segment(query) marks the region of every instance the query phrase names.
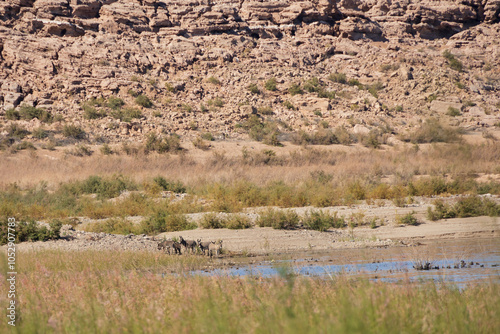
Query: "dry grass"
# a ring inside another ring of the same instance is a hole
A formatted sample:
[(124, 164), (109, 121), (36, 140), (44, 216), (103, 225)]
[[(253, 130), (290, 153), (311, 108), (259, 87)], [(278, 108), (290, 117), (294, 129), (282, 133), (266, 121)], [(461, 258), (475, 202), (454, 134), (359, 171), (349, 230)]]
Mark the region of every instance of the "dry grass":
[[(297, 277), (286, 267), (279, 268), (280, 276), (268, 279), (253, 277), (244, 278), (184, 276), (187, 270), (200, 268), (203, 257), (174, 257), (158, 254), (118, 252), (58, 252), (18, 253), (18, 295), (17, 306), (21, 316), (16, 328), (7, 328), (6, 320), (1, 322), (0, 331), (59, 333), (88, 332), (113, 333), (136, 332), (151, 333), (168, 332), (253, 333), (316, 333), (320, 332), (349, 333), (435, 332), (444, 333), (496, 333), (500, 330), (499, 284), (491, 283), (467, 287), (462, 290), (446, 285), (414, 285), (408, 282), (396, 285), (355, 280), (340, 275), (329, 280)], [(0, 284), (2, 291), (7, 291), (7, 282), (4, 278)], [(1, 256), (2, 272), (6, 271), (6, 259)], [(1, 294), (0, 305), (6, 305), (6, 294)], [(171, 271), (181, 275), (170, 275)]]
[(362, 177), (393, 177), (407, 180), (414, 176), (423, 175), (443, 175), (500, 174), (498, 163), (500, 159), (500, 143), (491, 143), (478, 145), (464, 144), (440, 144), (396, 147), (385, 150), (371, 150), (358, 147), (306, 148), (298, 149), (291, 147), (273, 148), (276, 154), (272, 159), (258, 159), (251, 163), (244, 159), (241, 148), (235, 148), (227, 153), (223, 151), (186, 153), (177, 155), (143, 154), (129, 156), (123, 155), (81, 157), (71, 157), (63, 158), (63, 154), (39, 151), (36, 155), (23, 152), (13, 155), (3, 152), (0, 161), (0, 185), (5, 185), (15, 182), (22, 186), (31, 185), (46, 181), (51, 189), (61, 182), (86, 178), (91, 175), (104, 175), (121, 174), (132, 177), (139, 182), (161, 175), (171, 179), (179, 180), (188, 185), (198, 184), (202, 182), (227, 182), (243, 178), (259, 185), (278, 180), (288, 183), (301, 181), (308, 177), (312, 172), (320, 170), (332, 175), (336, 180), (355, 179)]

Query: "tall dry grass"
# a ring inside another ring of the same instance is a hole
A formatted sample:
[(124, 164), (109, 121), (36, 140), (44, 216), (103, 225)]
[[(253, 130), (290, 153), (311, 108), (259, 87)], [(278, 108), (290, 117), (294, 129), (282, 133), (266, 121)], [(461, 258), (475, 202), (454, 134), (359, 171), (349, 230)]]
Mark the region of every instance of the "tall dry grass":
[(300, 181), (309, 176), (311, 172), (321, 170), (333, 175), (337, 180), (354, 179), (361, 177), (380, 177), (389, 176), (407, 180), (416, 175), (500, 174), (498, 163), (500, 159), (500, 143), (491, 142), (487, 144), (429, 144), (395, 147), (384, 150), (370, 150), (357, 147), (313, 148), (308, 147), (299, 149), (281, 148), (272, 148), (274, 154), (233, 150), (231, 154), (217, 151), (208, 154), (195, 152), (176, 155), (140, 154), (135, 156), (119, 155), (80, 157), (69, 157), (57, 156), (50, 158), (42, 153), (33, 155), (27, 153), (12, 155), (1, 153), (0, 162), (0, 187), (15, 182), (22, 186), (37, 184), (41, 181), (47, 181), (50, 187), (55, 187), (58, 183), (83, 179), (93, 175), (103, 175), (122, 174), (133, 178), (139, 182), (160, 175), (170, 179), (179, 180), (188, 185), (195, 185), (200, 183), (233, 181), (243, 178), (259, 185), (278, 180), (288, 183)]
[[(496, 333), (500, 330), (499, 285), (493, 282), (468, 286), (462, 290), (446, 285), (428, 285), (371, 283), (363, 280), (352, 280), (344, 276), (337, 276), (332, 279), (297, 278), (286, 267), (280, 268), (280, 276), (269, 279), (258, 278), (206, 277), (183, 275), (190, 267), (183, 257), (174, 257), (169, 263), (163, 256), (115, 252), (100, 254), (93, 252), (56, 252), (18, 253), (18, 311), (19, 321), (15, 329), (7, 327), (6, 320), (0, 323), (0, 332), (83, 333), (148, 333), (171, 332), (232, 333), (416, 333), (428, 332), (449, 333)], [(6, 306), (6, 294), (0, 294), (0, 305)], [(2, 291), (6, 291), (6, 279), (0, 279)], [(6, 271), (5, 258), (2, 254), (2, 273)], [(169, 274), (173, 269), (178, 275)]]

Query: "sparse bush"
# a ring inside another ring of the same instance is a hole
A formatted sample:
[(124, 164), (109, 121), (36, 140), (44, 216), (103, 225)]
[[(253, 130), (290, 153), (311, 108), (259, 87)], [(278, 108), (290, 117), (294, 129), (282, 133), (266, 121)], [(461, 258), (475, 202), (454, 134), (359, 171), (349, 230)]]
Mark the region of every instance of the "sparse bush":
[(63, 128), (62, 133), (65, 137), (70, 137), (76, 139), (83, 139), (85, 136), (85, 131), (80, 127), (76, 125), (70, 124), (69, 125), (65, 125)]
[(142, 95), (138, 95), (135, 100), (135, 103), (143, 107), (148, 108), (152, 107), (153, 105), (152, 101), (146, 96), (141, 94)]
[(434, 201), (434, 209), (429, 207), (427, 213), (428, 219), (435, 221), (435, 220), (459, 217), (460, 218), (482, 216), (482, 215), (489, 216), (500, 216), (500, 206), (490, 199), (477, 196), (471, 196), (469, 197), (462, 198), (452, 205), (444, 203), (442, 200), (438, 200)]
[(260, 94), (260, 91), (258, 87), (255, 83), (251, 83), (247, 88), (252, 94)]
[(302, 130), (292, 136), (292, 143), (299, 145), (325, 145), (338, 144), (339, 142), (335, 134), (331, 130), (321, 129), (311, 134), (309, 134)]
[(262, 141), (269, 145), (277, 146), (281, 145), (277, 137), (278, 137), (279, 131), (275, 122), (268, 121), (262, 122), (258, 115), (251, 115), (242, 125), (248, 132), (251, 138), (257, 141)]
[(115, 110), (116, 110), (120, 109), (125, 103), (122, 99), (117, 97), (112, 96), (108, 98), (106, 106), (112, 109)]
[(114, 153), (114, 152), (110, 147), (109, 145), (105, 143), (105, 144), (102, 145), (100, 149), (101, 153), (105, 155), (110, 155)]
[(338, 218), (336, 212), (333, 216), (321, 210), (316, 210), (312, 211), (308, 211), (303, 219), (303, 225), (308, 228), (319, 231), (323, 232), (327, 230), (332, 227), (337, 228), (341, 228), (345, 226), (345, 222), (343, 218)]
[(274, 115), (272, 107), (268, 106), (262, 106), (264, 107), (259, 107), (257, 110), (258, 113), (262, 115)]
[(459, 72), (462, 72), (463, 70), (463, 64), (458, 60), (455, 57), (449, 50), (445, 50), (443, 53), (443, 57), (444, 57), (448, 60), (448, 64), (450, 67), (451, 68)]
[(447, 126), (440, 124), (438, 120), (433, 118), (429, 118), (431, 119), (427, 119), (421, 127), (410, 134), (408, 138), (404, 138), (402, 139), (414, 143), (450, 142), (457, 142), (461, 140), (461, 133), (460, 129)]
[(216, 85), (220, 85), (221, 84), (220, 80), (212, 76), (208, 78), (207, 81), (212, 84)]
[(74, 156), (78, 156), (80, 157), (87, 156), (91, 156), (93, 152), (90, 148), (89, 146), (83, 145), (77, 145), (71, 150), (70, 150), (66, 152)]
[[(15, 231), (16, 243), (27, 241), (44, 241), (56, 239), (60, 238), (60, 230), (63, 224), (58, 220), (52, 220), (49, 224), (49, 229), (47, 226), (39, 224), (33, 220), (32, 221), (26, 222), (20, 221), (16, 222), (16, 227)], [(9, 234), (8, 231), (8, 223), (6, 218), (0, 218), (0, 245), (3, 245), (7, 243)]]
[(199, 149), (203, 150), (207, 150), (210, 148), (210, 144), (204, 141), (202, 137), (198, 137), (194, 140), (192, 142), (193, 146)]
[(11, 138), (20, 139), (22, 139), (27, 136), (30, 132), (21, 126), (15, 123), (11, 123), (7, 129), (7, 136)]
[(139, 95), (139, 93), (131, 89), (130, 89), (126, 92), (133, 97), (138, 97)]
[(171, 84), (169, 82), (165, 82), (165, 87), (167, 90), (168, 91), (172, 93), (175, 93), (176, 91), (175, 87)]
[(288, 91), (292, 96), (300, 94), (303, 94), (303, 91), (300, 85), (296, 84), (292, 84), (288, 89)]
[(334, 82), (340, 83), (341, 84), (345, 84), (347, 83), (347, 79), (345, 74), (344, 73), (340, 73), (336, 72), (329, 75), (328, 79)]
[(321, 87), (318, 91), (318, 97), (323, 98), (327, 98), (331, 100), (335, 98), (336, 96), (336, 92), (334, 91), (327, 91), (326, 89), (322, 88)]
[(377, 82), (373, 84), (366, 87), (368, 90), (370, 94), (371, 94), (376, 98), (378, 98), (378, 92), (384, 88), (382, 83), (381, 82)]
[(10, 109), (9, 109), (5, 112), (5, 116), (7, 120), (19, 120), (21, 116), (20, 115), (18, 111), (12, 108)]
[(112, 112), (111, 115), (114, 118), (118, 119), (123, 122), (131, 122), (132, 119), (137, 118), (141, 118), (142, 114), (140, 110), (135, 108), (129, 107), (122, 109)]
[(446, 115), (454, 117), (462, 115), (461, 114), (461, 113), (459, 109), (451, 107), (450, 105), (447, 110)]
[(89, 224), (85, 226), (84, 230), (88, 232), (101, 233), (120, 234), (124, 235), (133, 234), (139, 234), (141, 231), (139, 226), (130, 221), (125, 218), (110, 218), (103, 222), (96, 222)]
[(276, 91), (277, 89), (277, 82), (275, 78), (271, 78), (267, 80), (265, 84), (265, 88), (270, 91)]
[(184, 193), (186, 192), (186, 188), (182, 182), (178, 181), (175, 182), (166, 180), (163, 176), (158, 176), (153, 179), (153, 180), (157, 186), (158, 185), (162, 190), (167, 191), (171, 191), (175, 193)]
[(99, 199), (113, 198), (119, 195), (122, 191), (129, 190), (137, 190), (137, 185), (129, 179), (121, 175), (114, 175), (106, 178), (99, 176), (93, 175), (84, 180), (71, 182), (61, 185), (60, 191), (62, 193), (74, 195), (89, 194), (97, 194)]
[(275, 229), (292, 229), (296, 227), (299, 223), (299, 217), (294, 211), (288, 210), (277, 210), (269, 208), (264, 211), (260, 213), (257, 223), (260, 227), (272, 227)]
[(221, 107), (225, 106), (224, 105), (224, 101), (219, 97), (214, 98), (216, 99), (212, 99), (208, 100), (207, 104), (210, 106)]
[(206, 213), (208, 214), (204, 214), (200, 223), (201, 227), (207, 229), (216, 229), (225, 228), (226, 226), (226, 220), (220, 217), (215, 213)]
[(42, 139), (47, 138), (49, 134), (47, 130), (46, 130), (41, 127), (34, 129), (32, 133), (33, 137), (37, 139)]
[(414, 211), (402, 216), (397, 218), (398, 223), (402, 225), (411, 225), (413, 226), (418, 225), (418, 221), (416, 217), (414, 216), (415, 212)]
[(317, 92), (320, 90), (321, 86), (321, 84), (318, 78), (316, 77), (312, 77), (312, 78), (306, 81), (303, 86), (306, 91), (310, 93)]
[(26, 120), (30, 120), (36, 118), (40, 120), (42, 122), (49, 122), (53, 119), (51, 113), (42, 108), (38, 108), (24, 104), (20, 106), (19, 111), (20, 118)]
[(215, 139), (211, 133), (210, 132), (206, 132), (201, 135), (202, 140), (203, 139), (209, 141), (214, 141)]
[(226, 221), (226, 228), (231, 229), (243, 229), (250, 228), (252, 225), (250, 220), (247, 216), (240, 214), (233, 214), (229, 216), (228, 217)]
[(349, 80), (348, 80), (347, 84), (351, 86), (357, 86), (360, 90), (364, 88), (363, 84), (360, 83), (359, 80), (355, 79), (351, 79)]
[(102, 111), (97, 110), (94, 106), (87, 104), (89, 103), (85, 103), (81, 106), (84, 111), (83, 117), (86, 119), (98, 119), (106, 116), (106, 113)]
[(164, 137), (158, 136), (154, 133), (150, 133), (147, 138), (146, 142), (145, 147), (146, 152), (155, 151), (159, 153), (174, 152), (181, 150), (180, 143), (180, 137), (176, 134), (172, 134), (168, 136)]
[(146, 219), (142, 221), (140, 227), (142, 232), (149, 235), (153, 235), (164, 232), (180, 231), (185, 230), (195, 229), (197, 227), (195, 223), (190, 222), (184, 215), (177, 214), (173, 214), (167, 211), (163, 210), (152, 215)]
[(283, 106), (287, 108), (288, 109), (293, 110), (297, 109), (295, 107), (290, 101), (287, 100), (283, 102)]

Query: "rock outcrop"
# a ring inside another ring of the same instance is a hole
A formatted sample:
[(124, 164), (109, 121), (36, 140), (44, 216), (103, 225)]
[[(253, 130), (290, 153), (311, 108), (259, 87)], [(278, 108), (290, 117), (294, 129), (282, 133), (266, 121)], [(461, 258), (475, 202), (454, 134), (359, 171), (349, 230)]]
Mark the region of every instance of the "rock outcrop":
[[(92, 98), (118, 96), (130, 105), (134, 105), (134, 95), (143, 94), (153, 100), (154, 108), (142, 108), (143, 116), (135, 126), (127, 126), (127, 136), (141, 140), (149, 130), (187, 134), (203, 130), (231, 134), (237, 137), (242, 135), (236, 126), (249, 116), (243, 105), (249, 105), (250, 111), (271, 106), (275, 118), (297, 128), (313, 130), (318, 126), (310, 109), (323, 108), (322, 97), (288, 94), (288, 86), (317, 76), (328, 92), (338, 91), (343, 97), (327, 101), (322, 120), (332, 125), (345, 123), (349, 120), (386, 117), (399, 126), (408, 124), (409, 114), (395, 114), (389, 110), (401, 104), (408, 111), (433, 111), (426, 98), (431, 94), (445, 96), (458, 95), (460, 100), (477, 100), (493, 113), (497, 110), (499, 83), (500, 0), (435, 1), (389, 0), (312, 0), (308, 1), (194, 0), (0, 0), (0, 109), (8, 110), (24, 104), (44, 108), (64, 117), (67, 122), (80, 122), (98, 136), (116, 140), (124, 133), (115, 118), (85, 119), (82, 104)], [(373, 94), (359, 85), (344, 85), (328, 80), (328, 73), (342, 72), (366, 86), (381, 80), (385, 86), (380, 94)], [(446, 48), (469, 69), (461, 72), (450, 69), (442, 53)], [(271, 77), (277, 78), (278, 91), (268, 91), (263, 88), (264, 82)], [(250, 83), (259, 84), (262, 94), (254, 94), (247, 89)], [(12, 122), (0, 114), (0, 123)], [(282, 106), (286, 100), (295, 108)], [(207, 82), (212, 76), (220, 83)], [(213, 105), (217, 97), (224, 102)]]

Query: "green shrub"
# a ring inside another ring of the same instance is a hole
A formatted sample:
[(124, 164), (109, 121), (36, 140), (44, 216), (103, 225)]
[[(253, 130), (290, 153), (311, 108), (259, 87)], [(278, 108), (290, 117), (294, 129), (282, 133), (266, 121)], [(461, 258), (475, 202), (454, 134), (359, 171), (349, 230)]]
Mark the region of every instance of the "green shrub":
[(397, 218), (398, 223), (402, 225), (411, 225), (413, 226), (418, 225), (419, 222), (418, 221), (416, 217), (414, 216), (415, 212), (411, 212), (403, 216)]
[(159, 233), (186, 230), (194, 229), (198, 226), (196, 224), (189, 221), (186, 216), (178, 214), (173, 214), (167, 211), (158, 211), (158, 212), (150, 216), (146, 219), (142, 221), (140, 226), (141, 232), (150, 235), (154, 235)]
[(258, 87), (255, 83), (251, 83), (247, 88), (252, 94), (260, 94), (260, 91)]
[(272, 107), (268, 106), (262, 106), (264, 107), (259, 107), (257, 110), (258, 113), (262, 115), (274, 115)]
[(118, 119), (123, 122), (131, 122), (132, 119), (137, 118), (141, 118), (142, 114), (140, 110), (135, 108), (129, 107), (128, 108), (120, 109), (112, 112), (111, 115), (114, 118)]
[(186, 192), (186, 188), (182, 182), (178, 181), (169, 181), (165, 179), (165, 178), (161, 176), (157, 176), (152, 180), (160, 187), (165, 191), (171, 191), (175, 193), (184, 193)]
[(345, 227), (345, 220), (342, 218), (338, 218), (336, 212), (333, 216), (321, 210), (317, 210), (313, 211), (308, 211), (303, 219), (303, 225), (308, 228), (311, 229), (323, 232), (327, 230), (332, 227), (336, 228), (340, 228)]
[(275, 78), (270, 78), (265, 82), (265, 86), (266, 90), (272, 91), (276, 91), (277, 89), (277, 82)]
[(292, 84), (288, 89), (288, 91), (292, 96), (300, 94), (303, 94), (303, 91), (300, 85), (296, 84)]
[(317, 91), (318, 93), (318, 97), (323, 98), (327, 98), (331, 100), (335, 98), (336, 96), (336, 92), (334, 91), (327, 91), (326, 89), (322, 88), (321, 88)]
[(340, 83), (341, 84), (345, 84), (347, 83), (347, 79), (345, 74), (344, 73), (340, 73), (336, 72), (329, 75), (328, 79), (334, 82)]
[(219, 97), (214, 98), (216, 99), (212, 99), (208, 100), (207, 104), (210, 106), (221, 107), (225, 106), (224, 105), (224, 101)]
[(221, 84), (220, 80), (212, 76), (208, 78), (207, 81), (212, 84), (216, 85), (220, 85)]
[(19, 112), (20, 118), (26, 120), (30, 120), (36, 118), (40, 120), (42, 122), (49, 122), (53, 119), (51, 113), (42, 108), (38, 108), (31, 106), (25, 105), (25, 104), (21, 106), (20, 105)]
[(226, 221), (226, 228), (231, 229), (243, 229), (250, 228), (252, 225), (250, 220), (247, 216), (240, 214), (233, 214), (229, 216), (228, 217)]
[(283, 102), (283, 106), (287, 108), (288, 109), (293, 110), (297, 109), (295, 107), (290, 101), (287, 100)]
[(455, 57), (449, 50), (445, 50), (443, 53), (443, 57), (445, 57), (448, 61), (448, 63), (449, 67), (459, 72), (462, 72), (463, 70), (463, 64), (458, 60)]
[(339, 142), (335, 134), (331, 130), (321, 129), (311, 134), (309, 134), (302, 130), (292, 136), (292, 143), (299, 145), (327, 145), (338, 144)]
[(85, 131), (80, 127), (76, 125), (70, 124), (69, 125), (65, 125), (63, 128), (62, 133), (65, 137), (69, 137), (77, 139), (83, 139), (85, 136)]
[(299, 218), (297, 214), (293, 211), (289, 210), (277, 210), (269, 208), (264, 211), (260, 213), (259, 217), (256, 223), (261, 227), (272, 227), (275, 229), (292, 229), (296, 227), (299, 223)]
[(108, 144), (107, 145), (106, 143), (102, 145), (100, 149), (101, 153), (105, 155), (110, 155), (114, 153), (113, 151)]
[(207, 229), (216, 229), (225, 228), (226, 226), (226, 220), (222, 218), (221, 218), (215, 213), (206, 213), (208, 214), (203, 215), (202, 219), (200, 223), (201, 227)]
[(146, 96), (141, 94), (136, 97), (135, 102), (136, 104), (146, 108), (149, 108), (153, 106), (153, 104), (151, 100)]
[(37, 139), (42, 139), (47, 138), (49, 134), (47, 130), (46, 130), (41, 127), (34, 129), (32, 133), (33, 137)]
[(122, 99), (117, 97), (112, 96), (108, 98), (106, 106), (112, 109), (115, 110), (116, 110), (120, 109), (125, 103)]
[(96, 222), (89, 224), (83, 229), (88, 232), (102, 233), (119, 234), (125, 235), (132, 234), (138, 234), (141, 232), (140, 227), (136, 225), (132, 222), (124, 218), (110, 218), (103, 222)]
[(16, 151), (29, 149), (32, 150), (36, 150), (36, 147), (30, 142), (26, 141), (22, 141), (13, 147)]
[(321, 84), (318, 78), (316, 77), (312, 77), (312, 78), (306, 81), (303, 86), (306, 91), (310, 93), (317, 92), (321, 89)]
[(82, 108), (84, 111), (83, 117), (86, 119), (97, 119), (102, 118), (106, 116), (106, 113), (102, 111), (97, 110), (96, 108), (86, 103), (85, 102), (82, 106)]
[(209, 132), (206, 132), (201, 135), (202, 140), (203, 139), (209, 141), (214, 141), (215, 139), (213, 135)]
[(15, 123), (11, 123), (7, 129), (7, 133), (8, 137), (20, 139), (22, 139), (27, 136), (30, 132), (21, 126)]
[(442, 200), (438, 200), (434, 201), (434, 209), (429, 207), (427, 211), (427, 218), (434, 221), (441, 219), (445, 219), (458, 217), (462, 218), (467, 217), (473, 217), (485, 215), (490, 216), (500, 216), (500, 205), (489, 199), (476, 196), (472, 196), (468, 197), (462, 198), (452, 205), (444, 203)]
[(461, 133), (460, 129), (447, 126), (440, 124), (438, 120), (433, 118), (429, 118), (431, 119), (427, 119), (421, 127), (410, 134), (409, 138), (403, 138), (404, 140), (409, 141), (413, 143), (422, 143), (445, 142), (457, 142), (461, 140)]
[(364, 87), (363, 84), (360, 83), (359, 80), (355, 79), (352, 79), (348, 80), (347, 84), (351, 86), (357, 86), (360, 90), (365, 88)]
[(20, 115), (18, 111), (12, 108), (10, 109), (9, 109), (5, 112), (5, 116), (7, 120), (18, 120), (20, 119)]
[(446, 115), (454, 117), (456, 116), (460, 116), (461, 114), (460, 110), (456, 108), (454, 108), (450, 106), (449, 106), (447, 110)]
[[(15, 231), (16, 243), (27, 241), (44, 241), (56, 239), (60, 238), (60, 230), (62, 226), (62, 222), (58, 220), (52, 220), (49, 224), (49, 229), (44, 225), (39, 224), (34, 220), (28, 222), (18, 221), (16, 223)], [(8, 220), (5, 218), (0, 218), (0, 245), (4, 245), (9, 241), (8, 228)]]
[(96, 194), (101, 199), (118, 197), (117, 196), (122, 192), (126, 190), (132, 191), (133, 190), (137, 190), (137, 185), (129, 179), (121, 175), (114, 175), (106, 178), (99, 176), (93, 175), (82, 181), (75, 181), (64, 184), (61, 185), (60, 189), (61, 193), (73, 195), (90, 194)]
[(145, 147), (146, 152), (155, 151), (159, 153), (176, 152), (181, 150), (180, 143), (180, 138), (177, 134), (173, 134), (164, 137), (158, 136), (154, 133), (150, 133), (147, 138), (146, 142)]
[(366, 87), (368, 89), (369, 93), (373, 95), (376, 98), (378, 98), (378, 91), (382, 90), (383, 89), (383, 85), (381, 82), (377, 82), (373, 84)]

